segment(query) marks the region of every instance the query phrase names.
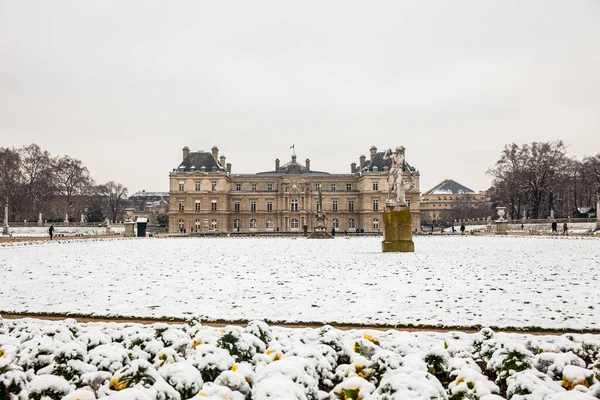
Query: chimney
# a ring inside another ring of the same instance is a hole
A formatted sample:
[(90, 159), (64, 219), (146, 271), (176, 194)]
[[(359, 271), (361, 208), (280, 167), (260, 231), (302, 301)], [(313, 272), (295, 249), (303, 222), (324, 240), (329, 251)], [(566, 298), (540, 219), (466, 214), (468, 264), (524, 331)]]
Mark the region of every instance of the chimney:
[(310, 160), (307, 158), (305, 161), (306, 168), (309, 172), (310, 170)]
[(359, 158), (359, 162), (360, 168), (361, 170), (365, 165), (366, 157), (363, 155), (362, 154)]
[(186, 146), (182, 149), (183, 153), (183, 160), (184, 160), (189, 156), (190, 152), (190, 150), (188, 146)]
[(212, 151), (212, 155), (214, 159), (215, 162), (218, 162), (218, 156), (219, 150), (217, 146), (213, 146), (211, 150)]
[(370, 149), (370, 157), (371, 163), (375, 157), (377, 153), (377, 147), (373, 146)]
[(275, 161), (275, 170), (278, 171), (280, 167), (280, 160), (277, 158)]
[(232, 164), (231, 163), (227, 163), (226, 166), (228, 173), (229, 174), (231, 174), (231, 168)]
[(354, 163), (351, 163), (351, 173), (355, 173), (356, 171), (356, 163), (352, 162)]
[(220, 158), (219, 157), (221, 167), (223, 167), (224, 168), (226, 164), (226, 157), (223, 155), (221, 155)]

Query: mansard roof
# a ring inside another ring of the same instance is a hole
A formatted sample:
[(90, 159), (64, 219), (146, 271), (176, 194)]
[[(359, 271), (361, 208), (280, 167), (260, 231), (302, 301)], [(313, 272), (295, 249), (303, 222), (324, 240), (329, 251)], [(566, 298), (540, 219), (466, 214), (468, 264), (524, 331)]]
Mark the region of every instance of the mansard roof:
[(427, 195), (431, 195), (468, 194), (475, 194), (474, 191), (460, 184), (453, 180), (449, 179), (446, 179), (428, 191), (422, 194), (423, 196)]
[(304, 166), (300, 164), (296, 161), (297, 156), (294, 154), (291, 159), (291, 161), (285, 164), (280, 166), (279, 169), (271, 171), (266, 171), (257, 173), (257, 175), (279, 175), (292, 174), (315, 175), (331, 175), (326, 172), (309, 170)]
[(220, 163), (214, 160), (212, 153), (203, 151), (196, 152), (191, 152), (181, 163), (178, 167), (176, 171), (180, 171), (183, 166), (183, 171), (188, 172), (193, 170), (197, 171), (201, 171), (203, 166), (206, 172), (212, 172), (214, 166), (220, 172), (227, 172), (225, 166), (221, 166)]

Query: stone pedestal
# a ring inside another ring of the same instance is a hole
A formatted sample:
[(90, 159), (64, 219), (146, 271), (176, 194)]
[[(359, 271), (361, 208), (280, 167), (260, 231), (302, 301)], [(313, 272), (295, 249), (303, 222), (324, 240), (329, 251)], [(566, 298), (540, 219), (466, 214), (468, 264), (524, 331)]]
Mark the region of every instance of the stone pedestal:
[(321, 229), (315, 228), (313, 232), (308, 235), (309, 240), (310, 239), (331, 239), (334, 237), (325, 229)]
[(9, 226), (5, 225), (4, 225), (2, 229), (2, 234), (5, 235), (9, 235)]
[[(130, 221), (126, 221), (125, 223), (124, 221), (124, 229), (125, 227), (124, 237), (135, 237), (134, 226), (134, 222)], [(106, 228), (109, 229), (111, 228)]]
[(383, 234), (382, 251), (385, 252), (414, 252), (414, 243), (412, 240), (412, 234), (411, 213), (409, 207), (395, 207), (393, 208), (387, 208), (383, 215), (384, 230)]
[(508, 226), (508, 222), (506, 221), (497, 221), (496, 224), (496, 234), (500, 234), (505, 235), (507, 234)]

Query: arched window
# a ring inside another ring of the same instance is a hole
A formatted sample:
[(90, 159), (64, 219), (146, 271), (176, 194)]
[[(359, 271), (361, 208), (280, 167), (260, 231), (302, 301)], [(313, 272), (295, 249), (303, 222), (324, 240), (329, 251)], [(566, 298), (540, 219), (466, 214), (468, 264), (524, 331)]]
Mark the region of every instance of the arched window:
[(184, 227), (184, 219), (179, 219), (178, 224), (179, 229), (183, 229)]
[(211, 228), (214, 230), (218, 229), (217, 228), (217, 220), (213, 218), (211, 221)]
[(250, 229), (257, 229), (257, 223), (256, 219), (252, 218), (249, 225)]
[(195, 230), (196, 232), (200, 231), (201, 227), (201, 223), (200, 219), (196, 219), (195, 222)]
[(266, 222), (266, 228), (268, 229), (272, 229), (274, 228), (274, 224), (272, 219), (267, 219)]
[(379, 220), (378, 218), (374, 218), (373, 221), (373, 229), (375, 230), (379, 230)]
[(355, 227), (355, 223), (354, 219), (350, 218), (348, 221), (348, 228), (350, 229), (354, 229)]
[(291, 224), (291, 230), (295, 230), (297, 231), (299, 227), (299, 223), (297, 219), (292, 219)]
[(298, 211), (298, 200), (296, 199), (292, 199), (291, 202), (291, 211)]
[(239, 230), (241, 227), (240, 220), (238, 219), (234, 219), (233, 224), (233, 229), (235, 230)]
[(339, 229), (339, 220), (336, 218), (334, 218), (333, 221), (333, 228), (337, 229), (335, 230)]

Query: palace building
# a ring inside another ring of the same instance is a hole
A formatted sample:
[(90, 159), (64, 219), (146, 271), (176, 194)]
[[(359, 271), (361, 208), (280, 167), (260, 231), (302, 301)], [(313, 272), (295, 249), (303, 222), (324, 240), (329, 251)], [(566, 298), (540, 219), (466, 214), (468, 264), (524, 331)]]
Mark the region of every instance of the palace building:
[[(378, 152), (376, 147), (371, 147), (369, 159), (360, 155), (358, 164), (352, 162), (348, 174), (335, 174), (312, 169), (309, 158), (302, 164), (298, 163), (295, 153), (289, 162), (281, 164), (279, 159), (274, 160), (274, 170), (251, 174), (233, 174), (231, 165), (215, 146), (210, 152), (203, 151), (191, 152), (186, 145), (180, 165), (169, 174), (169, 231), (175, 233), (185, 229), (187, 233), (224, 232), (301, 232), (305, 230), (312, 232), (317, 209), (319, 185), (322, 191), (323, 207), (329, 229), (354, 232), (358, 229), (367, 232), (380, 232), (383, 228), (383, 213), (388, 195), (387, 172), (391, 166), (391, 160), (384, 160), (384, 152)], [(412, 229), (420, 229), (420, 207), (419, 172), (412, 166), (411, 171), (414, 181), (414, 188), (405, 194), (412, 213)]]

